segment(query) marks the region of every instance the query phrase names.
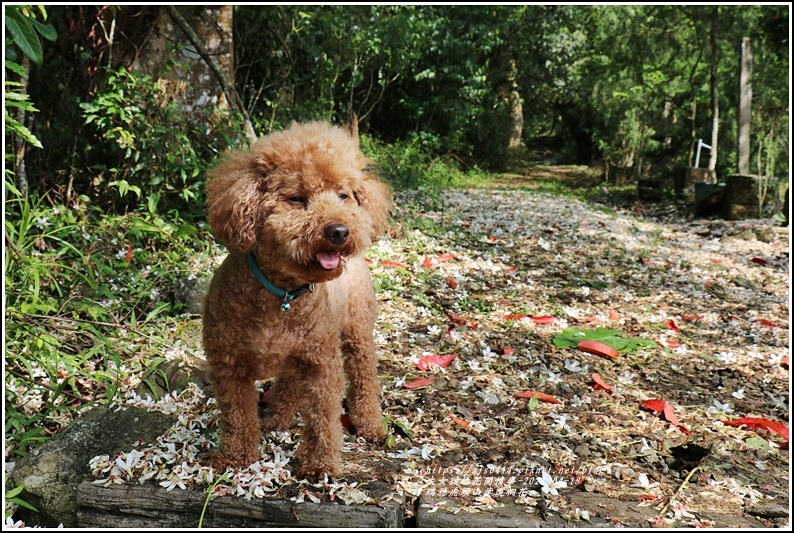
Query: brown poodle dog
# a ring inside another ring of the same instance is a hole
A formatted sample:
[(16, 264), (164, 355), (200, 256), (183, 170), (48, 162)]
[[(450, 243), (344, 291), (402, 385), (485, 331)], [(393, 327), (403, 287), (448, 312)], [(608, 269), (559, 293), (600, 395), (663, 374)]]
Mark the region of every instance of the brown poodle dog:
[[(374, 443), (384, 440), (373, 336), (377, 307), (369, 269), (362, 254), (385, 229), (389, 213), (390, 188), (367, 171), (371, 162), (360, 152), (357, 125), (350, 131), (321, 122), (292, 125), (288, 130), (266, 136), (254, 143), (249, 151), (230, 152), (210, 173), (207, 188), (208, 221), (215, 235), (231, 252), (215, 273), (205, 302), (203, 340), (214, 392), (222, 412), (220, 450), (210, 459), (210, 465), (221, 472), (228, 467), (245, 467), (258, 460), (261, 430), (287, 429), (294, 424), (297, 410), (303, 419), (302, 439), (296, 454), (300, 463), (299, 474), (314, 479), (338, 475), (342, 441), (342, 400), (347, 375), (350, 419), (358, 435)], [(275, 378), (276, 382), (268, 417), (260, 425), (256, 381)]]

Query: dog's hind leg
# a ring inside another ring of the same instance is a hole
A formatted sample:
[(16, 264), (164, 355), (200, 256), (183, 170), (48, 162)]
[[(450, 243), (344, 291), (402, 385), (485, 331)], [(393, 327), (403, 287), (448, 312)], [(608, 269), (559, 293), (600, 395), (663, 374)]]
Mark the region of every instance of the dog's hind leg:
[(283, 376), (277, 380), (272, 389), (271, 400), (262, 423), (262, 427), (263, 431), (277, 431), (289, 429), (295, 422), (295, 416), (297, 412), (300, 395), (297, 384), (297, 380), (290, 376)]

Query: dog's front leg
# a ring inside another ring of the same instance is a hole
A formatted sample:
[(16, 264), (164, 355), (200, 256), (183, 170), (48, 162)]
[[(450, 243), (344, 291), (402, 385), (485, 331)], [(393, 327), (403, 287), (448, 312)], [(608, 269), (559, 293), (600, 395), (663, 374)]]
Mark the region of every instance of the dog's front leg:
[(258, 392), (254, 385), (254, 380), (241, 376), (237, 372), (223, 371), (227, 368), (213, 373), (213, 389), (221, 411), (221, 442), (220, 451), (215, 454), (210, 461), (210, 466), (220, 473), (229, 468), (245, 468), (259, 459), (259, 447), (261, 435), (258, 414)]
[(363, 437), (369, 442), (380, 443), (384, 440), (385, 436), (382, 424), (382, 415), (380, 406), (381, 394), (381, 386), (377, 376), (377, 363), (371, 330), (362, 328), (345, 335), (343, 340), (344, 366), (349, 385), (347, 396), (351, 423), (355, 428), (356, 434)]
[(342, 400), (344, 385), (341, 354), (337, 353), (323, 354), (312, 364), (302, 365), (303, 375), (300, 380), (303, 398), (300, 412), (303, 419), (303, 430), (301, 442), (296, 452), (300, 462), (299, 475), (311, 479), (321, 479), (324, 473), (331, 477), (339, 475), (342, 443), (342, 425), (340, 420), (342, 413)]

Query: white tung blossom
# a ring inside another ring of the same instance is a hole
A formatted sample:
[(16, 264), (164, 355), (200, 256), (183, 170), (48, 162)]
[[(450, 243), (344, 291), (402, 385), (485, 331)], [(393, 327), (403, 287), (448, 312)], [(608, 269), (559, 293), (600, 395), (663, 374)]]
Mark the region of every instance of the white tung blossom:
[(557, 489), (563, 488), (567, 487), (567, 482), (553, 478), (549, 473), (550, 472), (544, 470), (541, 477), (538, 481), (540, 483), (542, 492), (547, 494), (558, 495)]

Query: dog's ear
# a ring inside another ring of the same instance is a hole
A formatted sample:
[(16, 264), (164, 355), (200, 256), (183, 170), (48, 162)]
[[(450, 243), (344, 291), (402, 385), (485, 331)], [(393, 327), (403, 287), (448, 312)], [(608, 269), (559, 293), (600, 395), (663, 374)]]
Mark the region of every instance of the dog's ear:
[(226, 245), (229, 250), (238, 253), (245, 253), (254, 246), (261, 217), (260, 209), (265, 187), (263, 176), (265, 170), (254, 160), (249, 152), (238, 151), (226, 155), (220, 163), (208, 172), (209, 179), (207, 183), (207, 199), (208, 221), (216, 238)]
[(353, 191), (354, 197), (359, 205), (368, 212), (372, 220), (372, 235), (370, 236), (373, 241), (385, 232), (388, 223), (391, 207), (391, 188), (386, 184), (377, 178), (367, 174)]

